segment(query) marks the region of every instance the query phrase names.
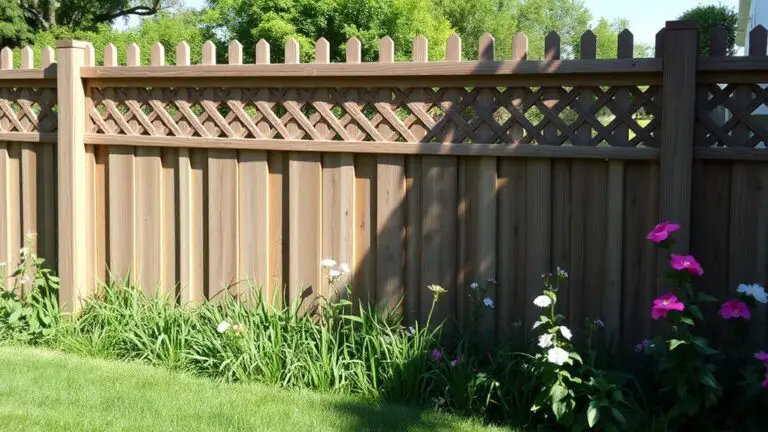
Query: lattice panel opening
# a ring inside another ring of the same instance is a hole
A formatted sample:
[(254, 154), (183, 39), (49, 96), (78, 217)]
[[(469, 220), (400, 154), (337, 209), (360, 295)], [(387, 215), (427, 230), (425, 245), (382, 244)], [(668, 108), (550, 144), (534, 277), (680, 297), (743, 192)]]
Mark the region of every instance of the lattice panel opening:
[(27, 133), (44, 132), (48, 133), (57, 131), (57, 124), (56, 89), (50, 88), (20, 88), (0, 87), (0, 132), (18, 132)]
[(732, 147), (765, 148), (768, 143), (768, 84), (759, 84), (755, 83), (741, 84), (700, 84), (697, 96), (695, 145), (706, 147)]
[(90, 105), (91, 133), (120, 135), (301, 140), (326, 140), (386, 142), (419, 142), (609, 146), (658, 146), (659, 87), (494, 87), (460, 88), (384, 88), (362, 89), (312, 88), (289, 89), (279, 88), (248, 89), (244, 88), (151, 88), (92, 88)]

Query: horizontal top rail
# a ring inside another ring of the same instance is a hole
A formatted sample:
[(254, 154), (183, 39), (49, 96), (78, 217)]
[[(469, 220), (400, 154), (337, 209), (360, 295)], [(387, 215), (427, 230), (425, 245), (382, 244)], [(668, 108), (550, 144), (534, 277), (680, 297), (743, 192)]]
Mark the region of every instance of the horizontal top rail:
[(662, 73), (662, 63), (660, 58), (638, 59), (565, 60), (535, 61), (470, 61), (454, 62), (446, 61), (423, 63), (402, 62), (398, 63), (347, 63), (325, 64), (269, 64), (223, 65), (160, 66), (83, 67), (80, 75), (85, 78), (229, 78), (256, 77), (367, 77), (463, 76), (524, 75), (546, 74), (555, 75), (586, 74)]

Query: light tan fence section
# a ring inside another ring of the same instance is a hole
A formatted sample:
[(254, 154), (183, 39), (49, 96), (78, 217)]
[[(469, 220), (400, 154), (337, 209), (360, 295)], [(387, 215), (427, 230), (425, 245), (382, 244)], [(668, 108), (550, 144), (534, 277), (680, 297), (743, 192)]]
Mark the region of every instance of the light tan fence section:
[[(541, 290), (541, 275), (561, 267), (571, 274), (561, 299), (573, 326), (587, 317), (604, 321), (609, 334), (634, 344), (650, 332), (650, 304), (659, 291), (659, 275), (665, 266), (644, 236), (658, 220), (675, 220), (685, 225), (675, 249), (693, 252), (705, 266), (702, 288), (726, 296), (741, 282), (765, 282), (768, 265), (768, 174), (765, 167), (768, 130), (755, 110), (768, 100), (763, 84), (768, 82), (764, 28), (754, 29), (749, 57), (724, 57), (725, 36), (716, 32), (710, 57), (697, 56), (697, 29), (687, 22), (671, 22), (658, 34), (654, 58), (632, 58), (633, 40), (628, 30), (619, 34), (617, 59), (595, 59), (596, 39), (590, 31), (582, 36), (577, 59), (563, 58), (558, 34), (547, 35), (545, 60), (527, 61), (527, 37), (515, 35), (511, 59), (497, 59), (492, 35), (480, 38), (480, 61), (461, 61), (461, 38), (451, 36), (444, 60), (428, 59), (428, 40), (416, 37), (410, 62), (395, 62), (391, 38), (382, 38), (378, 63), (361, 63), (360, 41), (349, 39), (345, 63), (330, 63), (328, 41), (317, 41), (315, 63), (300, 65), (297, 41), (285, 42), (285, 64), (270, 64), (270, 46), (264, 41), (247, 48), (234, 41), (226, 47), (228, 64), (216, 64), (216, 45), (205, 43), (201, 65), (190, 65), (188, 44), (176, 46), (176, 65), (164, 65), (164, 46), (154, 45), (151, 65), (141, 65), (138, 45), (127, 46), (127, 65), (117, 65), (117, 46), (106, 46), (103, 65), (95, 65), (92, 47), (79, 42), (62, 43), (58, 95), (68, 98), (57, 125), (50, 125), (52, 69), (0, 71), (0, 139), (16, 142), (0, 146), (3, 204), (0, 243), (3, 253), (13, 254), (26, 230), (26, 196), (37, 196), (37, 232), (57, 230), (59, 265), (65, 309), (74, 310), (100, 279), (128, 274), (148, 292), (164, 294), (184, 303), (216, 298), (226, 289), (242, 295), (250, 281), (267, 296), (282, 302), (306, 301), (333, 295), (319, 264), (324, 257), (351, 264), (354, 297), (401, 311), (409, 322), (425, 319), (432, 298), (425, 285), (437, 283), (449, 289), (436, 314), (462, 322), (470, 319), (472, 281), (486, 286), (495, 308), (483, 318), (481, 331), (503, 338), (525, 330), (538, 314), (531, 301)], [(24, 154), (37, 156), (36, 182), (64, 190), (53, 229), (43, 224), (54, 188), (25, 189)], [(57, 149), (56, 176), (40, 178), (48, 169), (47, 149)], [(242, 64), (242, 49), (256, 49), (256, 64)], [(49, 143), (52, 131), (58, 133), (58, 148)], [(23, 141), (39, 147), (25, 154)]]
[[(449, 289), (437, 315), (469, 319), (468, 289), (473, 281), (495, 280), (487, 295), (496, 301), (497, 314), (482, 324), (501, 336), (513, 333), (513, 323), (534, 319), (529, 299), (541, 289), (541, 274), (557, 266), (569, 269), (573, 278), (565, 303), (575, 316), (610, 317), (612, 331), (619, 332), (625, 293), (645, 293), (648, 282), (637, 270), (624, 271), (623, 250), (628, 246), (637, 259), (655, 266), (655, 254), (642, 240), (644, 231), (658, 219), (655, 183), (658, 177), (661, 59), (593, 60), (595, 37), (587, 32), (581, 45), (585, 60), (560, 60), (557, 34), (547, 37), (548, 58), (543, 62), (526, 62), (526, 36), (515, 36), (515, 60), (496, 61), (492, 36), (482, 38), (482, 61), (460, 62), (460, 38), (451, 37), (445, 62), (429, 63), (426, 39), (416, 38), (412, 63), (393, 63), (391, 39), (381, 41), (379, 64), (360, 64), (360, 42), (349, 40), (346, 64), (328, 64), (328, 42), (318, 41), (315, 64), (298, 65), (297, 43), (289, 41), (285, 47), (288, 64), (269, 65), (269, 46), (261, 41), (256, 48), (260, 65), (241, 65), (241, 48), (236, 41), (229, 46), (230, 65), (215, 65), (214, 45), (204, 45), (202, 65), (188, 65), (186, 44), (178, 46), (178, 66), (138, 65), (138, 47), (128, 46), (128, 66), (115, 66), (113, 47), (107, 47), (105, 66), (83, 68), (88, 92), (86, 142), (93, 149), (96, 214), (104, 214), (104, 224), (96, 223), (96, 264), (98, 277), (131, 271), (148, 292), (162, 291), (185, 302), (215, 297), (227, 287), (242, 293), (247, 279), (260, 285), (264, 294), (289, 301), (332, 296), (319, 265), (324, 257), (351, 264), (355, 296), (403, 312), (409, 321), (426, 319), (432, 297), (424, 287), (435, 282)], [(631, 34), (622, 33), (620, 56), (631, 57)], [(610, 76), (593, 74), (614, 66)], [(638, 216), (629, 223), (624, 216), (628, 211)]]
[(0, 274), (8, 276), (18, 265), (20, 249), (28, 242), (38, 254), (48, 260), (48, 264), (55, 269), (57, 256), (56, 209), (56, 149), (55, 145), (57, 125), (55, 66), (51, 66), (54, 58), (53, 49), (47, 47), (41, 54), (42, 68), (33, 68), (33, 50), (27, 47), (21, 51), (21, 69), (14, 69), (13, 54), (9, 48), (0, 49), (0, 261), (3, 265)]

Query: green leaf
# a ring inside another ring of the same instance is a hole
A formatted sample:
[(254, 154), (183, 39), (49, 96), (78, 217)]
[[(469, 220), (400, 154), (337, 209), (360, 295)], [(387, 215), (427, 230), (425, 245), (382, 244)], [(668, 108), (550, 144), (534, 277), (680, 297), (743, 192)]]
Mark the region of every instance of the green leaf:
[(22, 312), (22, 308), (17, 308), (19, 309), (14, 310), (10, 316), (9, 315), (8, 321), (9, 323), (13, 324), (17, 322), (21, 316)]
[(581, 364), (583, 364), (583, 361), (581, 357), (578, 353), (574, 352), (570, 352), (569, 355), (569, 357), (577, 361)]
[(700, 378), (700, 382), (707, 386), (718, 390), (719, 386), (712, 375), (708, 373), (703, 375)]
[(613, 393), (613, 399), (618, 402), (623, 402), (624, 400), (622, 392), (619, 390), (614, 390)]
[(558, 402), (567, 396), (568, 393), (567, 388), (559, 384), (555, 384), (550, 391), (550, 395), (553, 403)]
[(705, 338), (699, 336), (692, 339), (693, 342), (696, 346), (698, 351), (706, 355), (716, 354), (718, 351), (711, 348), (708, 342)]
[(589, 427), (591, 428), (595, 426), (599, 420), (600, 416), (599, 407), (599, 403), (595, 400), (590, 402), (587, 412), (587, 419)]
[(708, 303), (714, 302), (718, 302), (717, 298), (706, 293), (700, 292), (696, 294), (696, 300), (700, 302), (710, 302)]
[(612, 415), (619, 423), (623, 424), (627, 423), (625, 418), (618, 409), (612, 407), (611, 410)]
[(342, 318), (346, 319), (360, 323), (362, 323), (364, 322), (362, 318), (358, 316), (350, 315), (341, 315)]
[(690, 326), (695, 326), (695, 324), (693, 320), (691, 318), (687, 317), (681, 317), (679, 321)]
[(674, 350), (676, 348), (680, 345), (687, 344), (687, 341), (676, 339), (671, 339), (669, 342), (670, 347), (670, 351)]
[(533, 326), (532, 329), (533, 330), (534, 330), (538, 327), (544, 324), (542, 321), (536, 321)]
[(561, 401), (557, 401), (559, 402), (554, 402), (552, 405), (552, 409), (555, 416), (558, 421), (564, 416), (567, 410), (566, 404)]
[(688, 307), (688, 309), (693, 316), (699, 320), (703, 320), (703, 316), (698, 306), (693, 305)]

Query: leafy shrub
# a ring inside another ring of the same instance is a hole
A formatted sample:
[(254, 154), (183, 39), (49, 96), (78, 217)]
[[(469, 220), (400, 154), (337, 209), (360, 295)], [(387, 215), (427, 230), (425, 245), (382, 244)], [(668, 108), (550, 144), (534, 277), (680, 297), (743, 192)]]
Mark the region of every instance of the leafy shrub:
[(29, 234), (25, 240), (25, 246), (19, 250), (19, 262), (17, 268), (6, 275), (4, 271), (6, 264), (0, 262), (0, 330), (6, 338), (35, 343), (53, 335), (60, 321), (60, 316), (57, 299), (59, 286), (59, 280), (52, 270), (44, 267), (45, 260), (36, 255), (33, 247), (35, 235)]

